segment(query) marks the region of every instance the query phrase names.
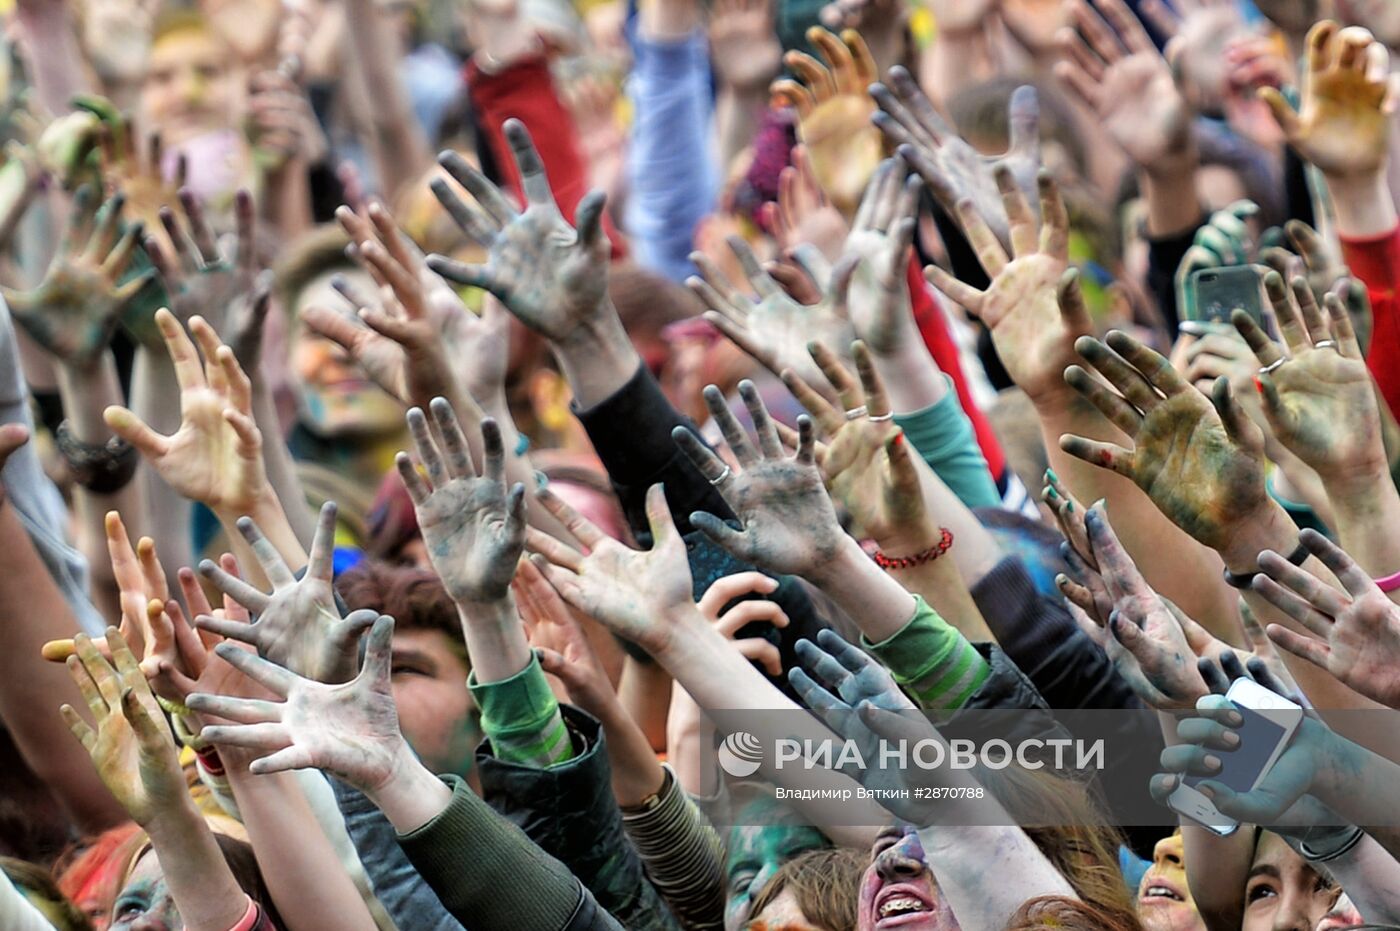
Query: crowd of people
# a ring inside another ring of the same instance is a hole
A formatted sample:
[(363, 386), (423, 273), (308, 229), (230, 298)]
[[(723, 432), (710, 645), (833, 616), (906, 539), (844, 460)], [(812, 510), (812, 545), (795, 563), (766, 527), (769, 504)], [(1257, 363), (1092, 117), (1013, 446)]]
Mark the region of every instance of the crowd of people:
[[(0, 573), (0, 931), (1031, 931), (1309, 931), (1400, 926), (1400, 531), (1400, 165), (1398, 0), (10, 0), (0, 64), (0, 548), (15, 560)], [(973, 746), (996, 728), (1019, 747), (1095, 743), (1094, 762), (889, 766), (813, 753), (787, 768), (765, 746)], [(1276, 745), (1263, 746), (1243, 694), (1298, 714)], [(1178, 815), (1187, 796), (1214, 814)]]

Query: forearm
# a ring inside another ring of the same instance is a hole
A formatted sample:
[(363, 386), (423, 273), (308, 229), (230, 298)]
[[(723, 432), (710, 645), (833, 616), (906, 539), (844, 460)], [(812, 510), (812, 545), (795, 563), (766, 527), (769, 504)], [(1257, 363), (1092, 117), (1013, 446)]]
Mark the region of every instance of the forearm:
[(249, 507), (234, 506), (216, 508), (214, 512), (229, 539), (231, 549), (238, 561), (240, 568), (248, 578), (263, 581), (260, 563), (246, 540), (237, 528), (237, 521), (242, 517), (250, 517), (292, 570), (297, 571), (307, 564), (308, 554), (291, 525), (281, 503), (270, 485), (265, 485), (258, 497)]
[(942, 107), (962, 90), (996, 76), (999, 62), (987, 24), (983, 23), (968, 29), (954, 32), (942, 31), (928, 48), (922, 52), (919, 67), (919, 85), (934, 103)]
[(226, 746), (220, 754), (261, 872), (287, 931), (314, 931), (327, 927), (375, 931), (375, 922), (316, 819), (292, 772), (256, 777), (247, 771), (246, 760), (233, 757)]
[(236, 881), (210, 829), (191, 801), (186, 798), (144, 826), (186, 931), (227, 931), (238, 923), (246, 913), (248, 898)]
[[(887, 575), (866, 556), (854, 539), (843, 536), (839, 553), (807, 577), (855, 621), (864, 636), (872, 642), (886, 641), (900, 631), (915, 614), (916, 600), (901, 584)], [(705, 702), (692, 692), (704, 707)]]
[(295, 462), (284, 439), (284, 434), (271, 393), (260, 376), (253, 377), (252, 407), (255, 424), (263, 437), (263, 460), (268, 484), (274, 497), (280, 504), (291, 533), (303, 549), (309, 546), (315, 532), (316, 517), (307, 503), (307, 498), (297, 473)]
[(609, 301), (593, 318), (584, 322), (569, 338), (550, 344), (555, 356), (580, 408), (587, 409), (611, 397), (634, 376), (641, 361), (614, 308)]
[[(141, 482), (148, 508), (149, 527), (162, 563), (171, 572), (194, 563), (190, 534), (192, 503), (182, 496), (173, 493), (153, 469), (144, 468), (138, 471), (137, 481)], [(133, 368), (130, 407), (137, 416), (159, 434), (172, 435), (180, 424), (179, 404), (172, 404), (171, 399), (180, 397), (180, 388), (172, 365), (164, 350), (141, 347), (137, 352)], [(171, 578), (171, 590), (176, 590), (175, 581)]]
[(480, 684), (488, 684), (506, 679), (519, 673), (531, 662), (533, 657), (512, 597), (508, 592), (504, 598), (476, 602), (461, 600), (455, 603), (462, 626), (468, 654), (472, 659), (474, 681)]
[(369, 99), (367, 110), (375, 128), (381, 187), (388, 200), (416, 179), (431, 165), (432, 155), (427, 141), (414, 118), (407, 89), (401, 77), (399, 41), (391, 32), (385, 17), (373, 0), (349, 0), (346, 6), (353, 55), (349, 56), (361, 72)]
[(73, 96), (90, 90), (86, 80), (89, 73), (77, 39), (67, 4), (62, 2), (17, 6), (16, 15), (27, 52), (25, 60), (32, 70), (30, 74), (38, 104), (51, 114), (68, 113)]
[[(115, 617), (119, 612), (114, 579), (106, 548), (104, 522), (107, 511), (118, 510), (132, 533), (141, 534), (145, 531), (146, 519), (140, 478), (135, 476), (113, 494), (99, 494), (77, 485), (73, 486), (74, 509), (77, 519), (76, 543), (91, 569), (92, 599), (104, 616)], [(83, 444), (98, 445), (107, 443), (114, 435), (103, 419), (101, 414), (108, 406), (122, 403), (120, 385), (114, 358), (110, 352), (104, 352), (91, 367), (81, 369), (66, 365), (56, 366), (57, 380), (68, 429), (75, 440)], [(138, 472), (150, 470), (138, 465)]]
[[(934, 826), (921, 829), (919, 835), (929, 868), (938, 878), (939, 890), (961, 927), (997, 929), (1006, 927), (1010, 918), (1026, 900), (1040, 896), (1061, 896), (1072, 899), (1080, 898), (1072, 887), (1021, 828), (1014, 826)], [(1002, 877), (999, 881), (989, 882), (987, 877)]]
[(7, 570), (0, 579), (0, 616), (7, 618), (4, 650), (0, 650), (0, 715), (26, 764), (51, 791), (76, 824), (85, 832), (94, 833), (127, 820), (127, 815), (105, 788), (83, 747), (71, 737), (57, 709), (65, 703), (81, 708), (81, 698), (64, 666), (40, 660), (43, 643), (72, 637), (79, 625), (24, 530), (12, 503), (0, 501), (0, 537), (7, 555)]
[(1395, 228), (1400, 219), (1387, 184), (1384, 167), (1376, 174), (1350, 178), (1327, 177), (1327, 186), (1332, 198), (1338, 236), (1361, 239), (1383, 236)]
[(733, 164), (733, 158), (743, 151), (754, 139), (768, 105), (766, 88), (745, 89), (722, 85), (717, 93), (715, 103), (715, 131), (719, 140), (719, 164), (728, 165)]
[(302, 157), (296, 155), (263, 176), (263, 196), (261, 200), (263, 219), (268, 227), (276, 231), (279, 242), (291, 242), (316, 225), (312, 211), (308, 166)]
[(654, 751), (666, 750), (668, 743), (668, 731), (670, 716), (670, 701), (664, 697), (671, 695), (673, 682), (665, 669), (655, 662), (643, 662), (626, 653), (617, 690), (618, 698), (629, 717), (637, 723)]
[(1375, 924), (1395, 924), (1400, 921), (1400, 863), (1374, 838), (1367, 834), (1353, 848), (1340, 856), (1318, 864), (1328, 872), (1346, 892), (1359, 913), (1366, 921)]
[(1198, 162), (1193, 143), (1189, 152), (1183, 154), (1172, 163), (1149, 169), (1145, 168), (1138, 171), (1139, 186), (1143, 196), (1147, 217), (1147, 235), (1152, 238), (1162, 238), (1174, 236), (1196, 228), (1199, 224), (1202, 212), (1195, 184), (1195, 174)]
[(1367, 573), (1376, 578), (1390, 575), (1400, 569), (1400, 535), (1395, 534), (1395, 528), (1400, 526), (1400, 496), (1385, 466), (1383, 454), (1379, 471), (1369, 479), (1363, 478), (1356, 482), (1324, 481), (1339, 543)]
[(912, 317), (909, 332), (902, 334), (894, 351), (884, 354), (871, 353), (876, 370), (885, 386), (891, 409), (897, 415), (914, 413), (934, 406), (948, 394), (948, 384), (920, 335), (912, 324)]
[(611, 700), (605, 701), (592, 712), (599, 720), (605, 733), (613, 794), (619, 806), (624, 809), (641, 805), (645, 800), (661, 791), (665, 777), (663, 769), (641, 728), (631, 718), (614, 695)]

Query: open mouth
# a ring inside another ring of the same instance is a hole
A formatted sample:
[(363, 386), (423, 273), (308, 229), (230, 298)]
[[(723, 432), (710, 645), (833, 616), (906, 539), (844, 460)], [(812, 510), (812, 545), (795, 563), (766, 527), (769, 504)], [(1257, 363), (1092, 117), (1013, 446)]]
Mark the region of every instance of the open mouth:
[(1186, 901), (1185, 897), (1176, 886), (1157, 879), (1151, 879), (1143, 888), (1139, 898), (1139, 904), (1165, 904), (1171, 902), (1182, 903)]
[(877, 929), (897, 928), (905, 925), (920, 922), (933, 914), (933, 905), (919, 889), (906, 885), (886, 886), (877, 897), (874, 906)]

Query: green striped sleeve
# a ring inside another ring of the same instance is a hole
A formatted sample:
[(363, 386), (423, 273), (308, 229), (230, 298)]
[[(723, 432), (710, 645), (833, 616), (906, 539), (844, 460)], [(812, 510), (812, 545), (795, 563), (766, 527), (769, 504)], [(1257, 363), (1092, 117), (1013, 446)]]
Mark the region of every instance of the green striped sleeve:
[(916, 612), (908, 623), (888, 639), (876, 644), (862, 638), (863, 645), (890, 671), (894, 679), (925, 709), (951, 712), (961, 707), (988, 678), (990, 671), (988, 663), (961, 633), (946, 622), (920, 597), (916, 595)]
[(496, 757), (504, 761), (544, 768), (569, 760), (574, 756), (571, 737), (562, 719), (557, 700), (550, 689), (537, 657), (533, 653), (529, 664), (518, 673), (505, 679), (483, 684), (476, 681), (474, 672), (469, 676), (468, 686), (481, 712), (482, 728)]

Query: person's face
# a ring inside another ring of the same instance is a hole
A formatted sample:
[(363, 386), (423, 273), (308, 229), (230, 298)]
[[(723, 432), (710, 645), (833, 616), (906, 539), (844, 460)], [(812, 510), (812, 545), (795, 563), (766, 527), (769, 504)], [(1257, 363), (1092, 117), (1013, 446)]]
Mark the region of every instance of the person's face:
[(139, 80), (146, 68), (151, 43), (152, 5), (131, 0), (90, 0), (84, 5), (80, 38), (85, 55), (103, 80), (125, 83)]
[(315, 435), (325, 438), (353, 436), (378, 436), (396, 433), (404, 429), (404, 410), (402, 404), (371, 381), (360, 366), (338, 345), (310, 331), (299, 320), (303, 308), (317, 305), (331, 307), (343, 306), (343, 300), (329, 284), (334, 276), (342, 275), (362, 292), (375, 293), (375, 285), (368, 275), (358, 269), (338, 269), (314, 278), (299, 295), (294, 310), (298, 322), (293, 329), (290, 351), (292, 373), (297, 383), (299, 422)]
[(1293, 851), (1278, 835), (1266, 832), (1261, 836), (1245, 886), (1245, 909), (1242, 931), (1311, 931), (1332, 908), (1340, 894), (1338, 888)]
[(1153, 865), (1143, 877), (1138, 892), (1137, 912), (1145, 931), (1204, 931), (1205, 926), (1197, 910), (1187, 883), (1184, 861), (1184, 847), (1180, 832), (1158, 841), (1153, 850)]
[(951, 910), (942, 899), (935, 879), (926, 864), (924, 852), (916, 831), (911, 827), (896, 825), (883, 829), (872, 848), (872, 861), (862, 879), (857, 916), (857, 931), (956, 931), (959, 926)]
[[(751, 900), (763, 887), (783, 863), (805, 851), (828, 846), (825, 837), (811, 826), (784, 824), (749, 825), (737, 826), (730, 832), (729, 853), (726, 865), (727, 895), (725, 921), (726, 931), (739, 931), (748, 922)], [(750, 806), (748, 814), (754, 814), (754, 806)]]
[(444, 632), (422, 629), (395, 631), (392, 643), (391, 683), (402, 733), (422, 763), (434, 773), (453, 773), (464, 776), (470, 771), (474, 751), (482, 736), (477, 712), (466, 684), (469, 669)]
[(151, 49), (149, 64), (141, 91), (141, 104), (148, 129), (161, 133), (166, 146), (179, 145), (191, 137), (233, 127), (238, 99), (238, 87), (227, 46), (209, 31), (195, 28), (181, 28), (162, 36)]
[(166, 882), (157, 857), (148, 852), (140, 858), (114, 903), (109, 931), (183, 931), (184, 924)]

